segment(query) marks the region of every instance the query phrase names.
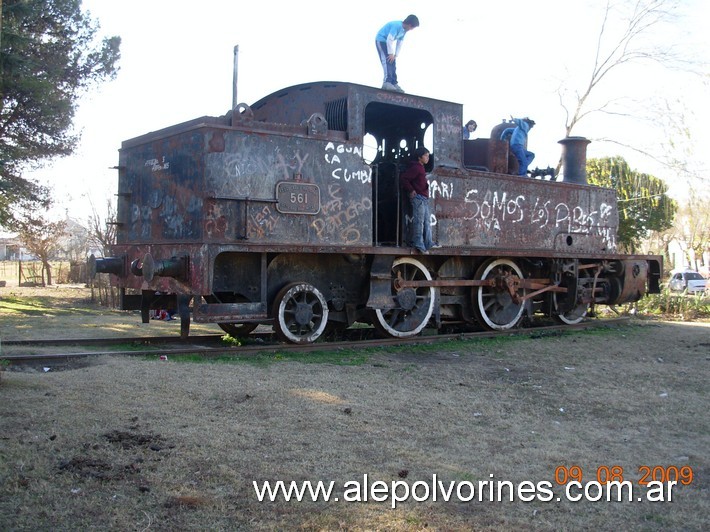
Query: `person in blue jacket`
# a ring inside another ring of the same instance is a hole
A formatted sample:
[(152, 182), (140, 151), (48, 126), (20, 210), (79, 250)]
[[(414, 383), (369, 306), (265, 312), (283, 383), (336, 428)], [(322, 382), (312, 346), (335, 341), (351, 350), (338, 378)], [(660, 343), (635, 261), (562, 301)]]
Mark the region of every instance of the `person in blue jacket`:
[(419, 19), (414, 15), (409, 14), (403, 21), (391, 21), (384, 25), (378, 32), (376, 36), (376, 45), (381, 64), (383, 68), (384, 78), (382, 89), (400, 92), (404, 92), (398, 84), (396, 69), (396, 60), (399, 54), (403, 40), (407, 32), (419, 26)]
[(463, 127), (462, 133), (464, 140), (471, 140), (477, 128), (477, 123), (473, 120), (469, 120)]
[(501, 140), (509, 140), (510, 144), (510, 150), (516, 158), (519, 164), (518, 175), (523, 176), (527, 175), (528, 168), (536, 155), (532, 152), (527, 150), (528, 131), (535, 125), (535, 121), (526, 117), (524, 118), (513, 118), (514, 128), (508, 128), (503, 131), (501, 135)]

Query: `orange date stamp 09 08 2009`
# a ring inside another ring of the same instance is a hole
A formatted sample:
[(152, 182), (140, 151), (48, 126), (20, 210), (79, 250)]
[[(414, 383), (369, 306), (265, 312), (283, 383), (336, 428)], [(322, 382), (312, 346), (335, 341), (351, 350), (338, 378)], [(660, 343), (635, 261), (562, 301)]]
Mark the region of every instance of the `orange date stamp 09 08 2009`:
[[(693, 480), (693, 470), (691, 466), (685, 465), (679, 467), (674, 465), (666, 466), (652, 466), (642, 465), (637, 468), (638, 478), (634, 481), (641, 486), (648, 486), (650, 482), (658, 482), (665, 483), (673, 482), (683, 485), (690, 485)], [(623, 482), (629, 480), (625, 475), (624, 467), (617, 465), (599, 465), (592, 474), (593, 478), (587, 480), (594, 480), (600, 484), (605, 484), (611, 482)], [(554, 482), (559, 485), (563, 485), (573, 482), (581, 483), (585, 477), (582, 467), (575, 465), (569, 467), (561, 465), (554, 470)]]

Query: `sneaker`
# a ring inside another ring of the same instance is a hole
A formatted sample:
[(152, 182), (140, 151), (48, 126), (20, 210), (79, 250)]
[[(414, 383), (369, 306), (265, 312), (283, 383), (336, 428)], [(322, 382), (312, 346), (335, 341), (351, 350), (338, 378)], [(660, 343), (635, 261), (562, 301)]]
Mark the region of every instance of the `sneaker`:
[(428, 255), (430, 253), (426, 250), (424, 250), (419, 248), (415, 248), (419, 253), (424, 255)]
[(394, 89), (398, 92), (404, 93), (405, 92), (398, 84), (394, 84)]
[(436, 243), (432, 245), (429, 249), (440, 249), (442, 246), (437, 243)]
[(383, 82), (382, 89), (385, 90), (398, 92), (397, 86), (391, 83), (387, 82), (385, 82), (384, 84)]

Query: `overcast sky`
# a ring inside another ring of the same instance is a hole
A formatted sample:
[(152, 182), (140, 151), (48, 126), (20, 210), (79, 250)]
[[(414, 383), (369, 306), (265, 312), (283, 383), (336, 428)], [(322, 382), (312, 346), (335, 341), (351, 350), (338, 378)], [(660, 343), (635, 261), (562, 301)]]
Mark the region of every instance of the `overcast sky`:
[[(560, 87), (581, 90), (590, 76), (605, 0), (517, 0), (477, 2), (380, 0), (287, 2), (267, 0), (249, 2), (214, 0), (189, 1), (177, 0), (84, 0), (84, 6), (100, 24), (102, 36), (118, 35), (122, 38), (120, 70), (115, 80), (104, 84), (83, 99), (75, 121), (83, 139), (77, 153), (31, 175), (53, 186), (60, 211), (85, 220), (91, 212), (90, 199), (101, 215), (116, 189), (118, 153), (122, 141), (173, 124), (205, 115), (223, 115), (232, 105), (233, 49), (238, 44), (238, 101), (250, 104), (283, 87), (314, 81), (333, 80), (380, 86), (383, 78), (374, 45), (374, 35), (384, 23), (415, 13), (422, 26), (407, 34), (398, 63), (399, 82), (406, 92), (464, 104), (464, 122), (473, 117), (479, 124), (479, 136), (487, 136), (493, 126), (511, 115), (533, 117), (537, 123), (530, 136), (529, 147), (537, 156), (531, 167), (555, 166), (561, 151), (557, 143), (564, 135), (565, 116), (557, 95)], [(640, 117), (667, 100), (683, 117), (694, 144), (708, 146), (708, 88), (698, 76), (648, 65), (629, 66), (604, 82), (597, 92), (598, 102), (618, 100), (619, 109)], [(674, 46), (690, 59), (710, 61), (706, 24), (710, 17), (710, 1), (683, 0), (675, 23), (655, 30), (652, 37), (667, 48)], [(596, 114), (581, 122), (573, 134), (595, 138), (610, 136), (661, 156), (673, 135), (660, 124)], [(633, 168), (673, 181), (675, 176), (633, 151), (600, 141), (589, 146), (589, 157), (624, 155)], [(690, 154), (696, 168), (709, 169), (706, 151)], [(609, 32), (619, 28), (612, 20)]]

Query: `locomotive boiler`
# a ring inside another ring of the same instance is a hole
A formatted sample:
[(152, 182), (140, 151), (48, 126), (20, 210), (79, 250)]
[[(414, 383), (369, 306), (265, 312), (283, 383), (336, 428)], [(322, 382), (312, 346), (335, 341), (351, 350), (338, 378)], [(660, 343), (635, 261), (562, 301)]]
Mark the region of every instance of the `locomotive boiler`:
[[(240, 104), (222, 117), (202, 117), (124, 141), (118, 156), (117, 242), (110, 257), (92, 260), (93, 271), (109, 273), (121, 292), (121, 309), (141, 310), (143, 322), (149, 321), (149, 309), (173, 306), (179, 313), (182, 337), (188, 336), (190, 322), (215, 323), (232, 335), (246, 334), (260, 324), (271, 325), (280, 338), (293, 343), (315, 342), (327, 328), (345, 328), (357, 322), (371, 324), (387, 336), (406, 338), (448, 324), (503, 330), (526, 325), (537, 316), (553, 317), (568, 325), (581, 321), (593, 306), (631, 302), (658, 290), (663, 260), (658, 256), (628, 255), (617, 253), (618, 216), (615, 191), (588, 185), (583, 174), (587, 140), (572, 137), (563, 141), (565, 181), (517, 177), (506, 143), (493, 134), (490, 139), (462, 141), (462, 104), (343, 82), (315, 82), (282, 89), (250, 105)], [(415, 149), (426, 144), (432, 155), (427, 167), (434, 239), (442, 246), (424, 255), (406, 246), (406, 230), (411, 217), (399, 185), (399, 174)]]

